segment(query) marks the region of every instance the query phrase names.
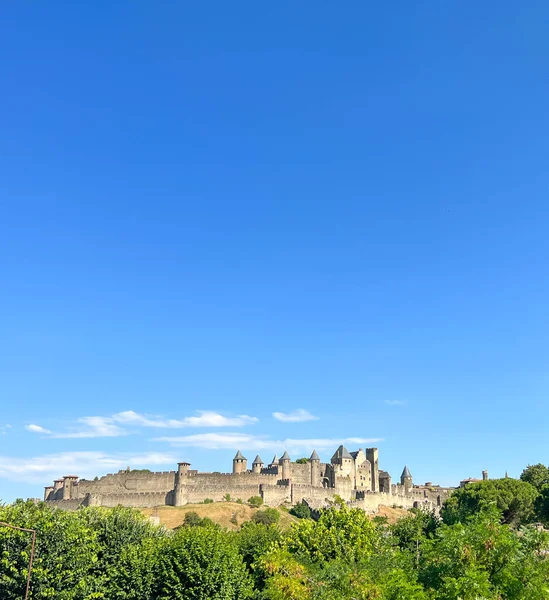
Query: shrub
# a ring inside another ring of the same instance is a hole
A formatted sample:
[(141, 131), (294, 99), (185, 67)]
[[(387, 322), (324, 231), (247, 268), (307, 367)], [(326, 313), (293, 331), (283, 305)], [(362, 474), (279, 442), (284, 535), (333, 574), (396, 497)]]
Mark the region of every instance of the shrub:
[(279, 512), (273, 508), (266, 508), (258, 511), (253, 515), (252, 520), (254, 523), (258, 523), (266, 525), (272, 525), (276, 524), (279, 520), (280, 516)]
[(202, 518), (196, 512), (192, 511), (186, 513), (184, 520), (184, 525), (188, 527), (194, 527), (202, 525)]
[(311, 518), (311, 511), (309, 507), (305, 502), (301, 502), (296, 505), (290, 509), (289, 513), (298, 518)]
[(258, 507), (262, 505), (263, 503), (263, 499), (259, 496), (253, 496), (248, 499), (248, 504), (253, 507)]
[(231, 502), (232, 500), (231, 496), (228, 492), (223, 498), (223, 500), (227, 502)]
[(214, 502), (213, 499), (209, 498), (205, 498), (207, 499), (204, 499), (203, 504), (209, 504)]

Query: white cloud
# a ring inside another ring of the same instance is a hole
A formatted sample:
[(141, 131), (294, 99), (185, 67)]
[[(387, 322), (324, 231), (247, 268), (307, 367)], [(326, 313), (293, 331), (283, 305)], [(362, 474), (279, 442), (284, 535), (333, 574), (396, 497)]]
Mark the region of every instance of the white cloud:
[(399, 400), (385, 400), (385, 404), (393, 406), (401, 406), (405, 405), (405, 401)]
[(36, 433), (45, 434), (49, 434), (53, 433), (50, 430), (46, 429), (41, 426), (34, 424), (30, 424), (25, 426), (26, 429), (31, 432)]
[(178, 458), (170, 454), (158, 452), (134, 453), (121, 453), (109, 454), (99, 451), (83, 451), (81, 452), (69, 452), (39, 456), (31, 458), (24, 458), (9, 456), (0, 456), (0, 478), (24, 482), (49, 484), (54, 479), (69, 473), (89, 478), (98, 475), (116, 471), (128, 467), (151, 467), (168, 465), (170, 468), (174, 468)]
[(12, 428), (13, 427), (9, 424), (4, 424), (6, 425), (0, 426), (0, 435), (5, 435), (8, 431), (8, 430)]
[(288, 423), (291, 422), (303, 422), (307, 421), (318, 420), (318, 417), (314, 416), (308, 411), (304, 409), (297, 409), (289, 413), (275, 412), (271, 415), (276, 419), (280, 421)]
[(125, 424), (157, 428), (175, 428), (198, 427), (238, 427), (253, 424), (258, 422), (258, 418), (245, 415), (239, 415), (235, 417), (227, 417), (212, 411), (197, 411), (199, 416), (193, 416), (182, 419), (167, 419), (159, 417), (140, 414), (133, 411), (123, 411), (112, 416), (113, 420)]
[(113, 419), (109, 417), (104, 417), (93, 416), (89, 417), (82, 417), (76, 421), (82, 424), (86, 427), (71, 431), (59, 433), (52, 433), (51, 437), (58, 438), (86, 438), (109, 437), (116, 437), (126, 435), (130, 433), (126, 430), (113, 423)]
[(383, 441), (383, 438), (362, 438), (358, 437), (336, 438), (317, 438), (274, 440), (264, 436), (257, 436), (241, 433), (226, 432), (228, 433), (209, 433), (181, 436), (168, 436), (156, 438), (152, 441), (166, 442), (175, 447), (195, 447), (207, 449), (238, 449), (259, 450), (263, 449), (278, 450), (284, 448), (294, 452), (304, 451), (336, 449), (340, 445), (360, 446)]

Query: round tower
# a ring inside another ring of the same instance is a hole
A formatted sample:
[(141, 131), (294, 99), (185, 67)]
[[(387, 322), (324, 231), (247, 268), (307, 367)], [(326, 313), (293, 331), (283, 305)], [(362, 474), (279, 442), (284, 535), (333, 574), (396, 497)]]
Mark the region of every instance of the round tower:
[(290, 479), (291, 475), (291, 460), (289, 455), (286, 450), (280, 459), (280, 464), (282, 468), (282, 479)]
[(186, 504), (186, 489), (185, 487), (186, 483), (186, 479), (189, 475), (189, 471), (190, 463), (186, 462), (178, 462), (178, 468), (175, 475), (174, 486), (174, 492), (175, 496), (174, 501), (174, 506), (181, 506)]
[(320, 486), (320, 459), (315, 449), (313, 452), (309, 460), (310, 465), (311, 481), (311, 486)]
[(261, 473), (262, 467), (263, 469), (264, 464), (260, 456), (258, 455), (257, 455), (252, 464), (252, 472), (255, 473)]
[(239, 449), (233, 460), (233, 474), (240, 474), (246, 472), (247, 468), (247, 460), (242, 454)]
[(487, 470), (483, 470), (482, 473), (482, 478), (484, 481), (488, 480), (488, 472)]
[(401, 475), (401, 485), (403, 485), (405, 490), (405, 493), (410, 493), (413, 487), (413, 483), (412, 476), (407, 466), (405, 466), (403, 471)]

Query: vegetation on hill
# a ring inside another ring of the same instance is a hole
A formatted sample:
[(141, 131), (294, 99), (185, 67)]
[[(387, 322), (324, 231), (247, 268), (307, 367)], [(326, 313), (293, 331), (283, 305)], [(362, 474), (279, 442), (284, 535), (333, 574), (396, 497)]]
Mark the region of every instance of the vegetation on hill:
[[(504, 479), (474, 483), (459, 490), (447, 501), (440, 515), (414, 508), (394, 523), (388, 523), (387, 515), (371, 520), (364, 512), (339, 504), (315, 514), (315, 521), (301, 507), (296, 518), (284, 511), (227, 502), (193, 506), (189, 510), (171, 509), (180, 518), (176, 530), (154, 525), (138, 510), (122, 508), (84, 508), (70, 514), (45, 503), (20, 502), (0, 507), (0, 521), (38, 530), (36, 552), (31, 582), (32, 600), (90, 600), (246, 600), (546, 600), (549, 596), (549, 534), (531, 523), (545, 520), (543, 510), (548, 481), (538, 465), (526, 469), (521, 480)], [(30, 549), (30, 534), (0, 527), (0, 599), (19, 600), (24, 596)], [(231, 529), (224, 527), (200, 511), (212, 511), (221, 506), (229, 515), (240, 509), (256, 517), (241, 523), (229, 521)], [(293, 521), (289, 527), (280, 527), (283, 516)]]

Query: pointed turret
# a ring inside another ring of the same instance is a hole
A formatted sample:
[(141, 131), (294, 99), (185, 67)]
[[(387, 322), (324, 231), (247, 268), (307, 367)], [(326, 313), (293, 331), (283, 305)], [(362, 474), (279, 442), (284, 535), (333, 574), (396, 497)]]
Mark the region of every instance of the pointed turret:
[(309, 460), (310, 468), (310, 481), (312, 486), (321, 486), (320, 479), (320, 459), (316, 451), (317, 450), (313, 450)]
[(280, 464), (279, 463), (279, 460), (277, 455), (275, 454), (271, 462), (271, 466)]
[(262, 469), (264, 465), (263, 461), (259, 455), (257, 455), (252, 464), (252, 472), (255, 473), (261, 473), (261, 469)]
[(401, 475), (401, 478), (407, 478), (407, 477), (411, 478), (412, 476), (407, 466), (405, 466), (403, 471)]
[(290, 478), (291, 466), (290, 468), (291, 461), (290, 457), (287, 451), (285, 451), (281, 458), (279, 462), (282, 467), (282, 479), (290, 479)]
[(242, 454), (240, 450), (238, 450), (233, 460), (233, 474), (237, 474), (245, 472), (247, 469), (247, 460)]
[(401, 485), (403, 485), (406, 493), (410, 492), (413, 486), (413, 482), (411, 473), (407, 466), (405, 466), (401, 475)]

